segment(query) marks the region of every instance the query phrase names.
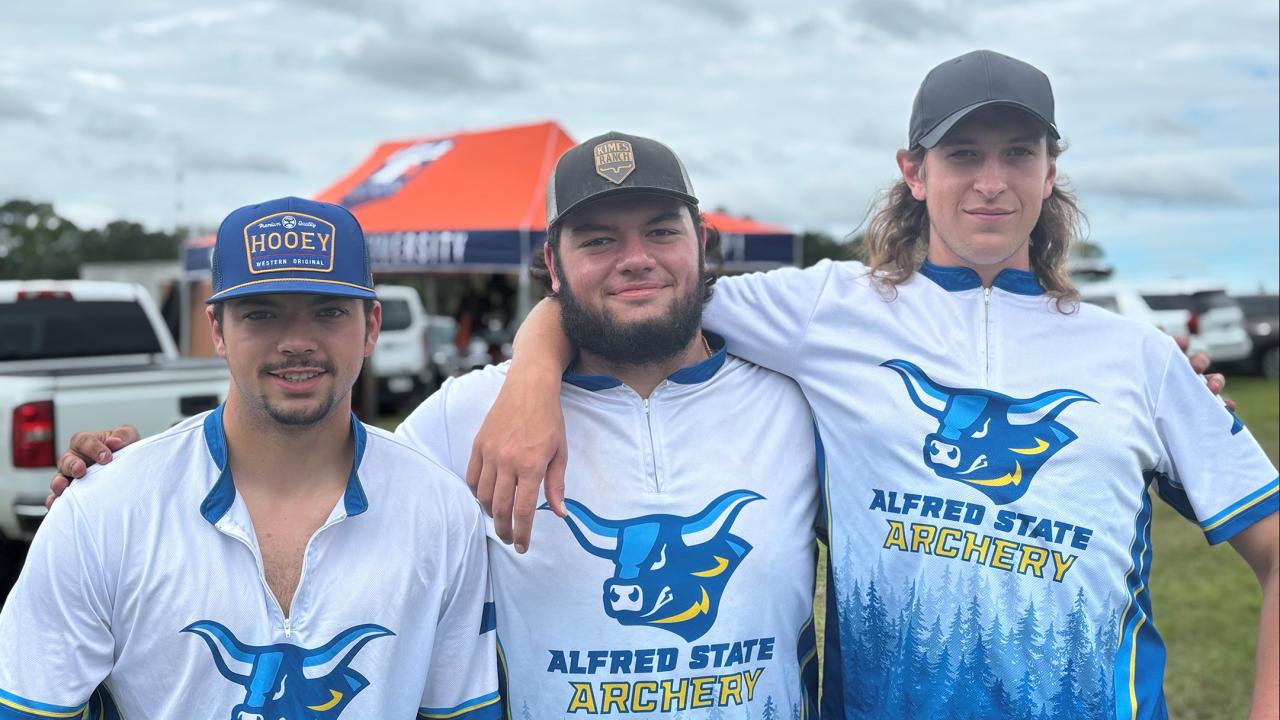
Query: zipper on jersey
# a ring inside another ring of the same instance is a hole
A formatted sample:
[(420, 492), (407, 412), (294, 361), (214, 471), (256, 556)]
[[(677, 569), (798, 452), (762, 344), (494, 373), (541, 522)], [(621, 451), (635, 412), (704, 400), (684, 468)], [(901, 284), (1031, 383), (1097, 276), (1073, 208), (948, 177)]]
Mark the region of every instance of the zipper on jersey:
[(219, 526), (219, 531), (234, 538), (246, 547), (254, 557), (259, 573), (260, 586), (266, 593), (281, 620), (282, 631), (285, 638), (291, 638), (293, 633), (292, 623), (293, 615), (293, 606), (301, 592), (306, 578), (310, 551), (315, 538), (322, 532), (346, 517), (344, 514), (330, 520), (323, 525), (313, 533), (304, 550), (303, 564), (297, 585), (294, 590), (289, 613), (285, 613), (274, 593), (265, 578), (265, 566), (260, 554), (243, 534), (238, 532), (231, 532)]
[(653, 492), (662, 492), (662, 486), (657, 467), (658, 461), (653, 435), (652, 423), (650, 409), (650, 402), (649, 398), (643, 398), (643, 406), (649, 442), (650, 454), (653, 470), (652, 474)]
[(991, 333), (990, 322), (990, 308), (992, 291), (992, 287), (988, 286), (983, 288), (983, 327), (984, 373), (983, 386), (989, 388), (990, 384), (991, 344), (990, 337)]

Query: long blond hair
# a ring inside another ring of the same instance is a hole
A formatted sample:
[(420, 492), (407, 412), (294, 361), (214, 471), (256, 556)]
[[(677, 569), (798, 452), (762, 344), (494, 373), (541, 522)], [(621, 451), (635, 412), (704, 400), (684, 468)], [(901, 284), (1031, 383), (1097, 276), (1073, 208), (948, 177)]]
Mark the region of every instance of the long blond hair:
[[(929, 220), (926, 203), (915, 199), (906, 181), (900, 179), (883, 193), (878, 209), (869, 220), (864, 240), (867, 263), (876, 279), (890, 289), (909, 279), (919, 267), (927, 254), (929, 239)], [(1080, 298), (1067, 273), (1066, 263), (1071, 243), (1083, 237), (1087, 224), (1075, 194), (1068, 186), (1063, 175), (1059, 173), (1049, 198), (1044, 201), (1038, 221), (1031, 232), (1029, 252), (1032, 271), (1048, 295), (1055, 298), (1059, 310), (1068, 311)], [(1048, 156), (1055, 160), (1065, 149), (1065, 144), (1047, 137)], [(913, 162), (922, 163), (927, 149), (918, 148), (910, 152)]]

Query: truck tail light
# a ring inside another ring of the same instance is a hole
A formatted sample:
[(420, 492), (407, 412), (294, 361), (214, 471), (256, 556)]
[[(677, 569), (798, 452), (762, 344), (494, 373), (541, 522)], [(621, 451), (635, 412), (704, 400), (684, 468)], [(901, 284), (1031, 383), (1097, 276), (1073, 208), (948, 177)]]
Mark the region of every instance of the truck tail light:
[(13, 410), (12, 425), (12, 451), (14, 467), (34, 468), (39, 467), (53, 467), (55, 463), (53, 401), (42, 401), (19, 405)]
[(41, 291), (21, 290), (17, 292), (17, 301), (32, 300), (74, 300), (72, 294), (68, 291), (41, 290)]
[(1187, 326), (1189, 334), (1194, 335), (1199, 335), (1199, 314), (1192, 312), (1189, 316)]

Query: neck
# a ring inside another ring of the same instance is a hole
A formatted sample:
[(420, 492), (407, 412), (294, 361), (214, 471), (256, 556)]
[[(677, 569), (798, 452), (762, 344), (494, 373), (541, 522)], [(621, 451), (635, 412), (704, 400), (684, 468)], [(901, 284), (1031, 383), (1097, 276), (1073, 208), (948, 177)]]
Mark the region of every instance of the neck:
[(574, 365), (574, 371), (581, 374), (612, 376), (622, 381), (643, 398), (648, 398), (656, 387), (672, 374), (681, 369), (700, 362), (708, 357), (708, 348), (700, 328), (679, 352), (666, 359), (654, 363), (640, 364), (630, 364), (613, 361), (585, 351), (580, 354)]
[(930, 242), (927, 254), (928, 261), (936, 265), (951, 267), (966, 267), (977, 273), (984, 287), (990, 288), (1001, 271), (1008, 269), (1031, 271), (1029, 252), (1029, 241), (1024, 243), (1010, 256), (1001, 260), (987, 264), (973, 262), (962, 257), (951, 251), (947, 245), (933, 237)]
[(336, 404), (330, 413), (318, 423), (304, 427), (282, 425), (248, 403), (237, 393), (233, 382), (223, 414), (223, 423), (227, 441), (229, 463), (238, 488), (279, 496), (314, 492), (321, 485), (336, 485), (339, 478), (343, 488), (354, 458), (354, 440), (351, 434), (349, 398)]

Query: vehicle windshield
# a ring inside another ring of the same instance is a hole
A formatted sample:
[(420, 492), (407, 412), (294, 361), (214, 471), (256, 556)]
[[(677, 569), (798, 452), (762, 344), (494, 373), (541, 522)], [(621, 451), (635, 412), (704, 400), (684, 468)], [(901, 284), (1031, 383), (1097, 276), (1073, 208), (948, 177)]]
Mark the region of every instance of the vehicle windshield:
[(408, 302), (403, 300), (381, 300), (382, 310), (382, 331), (394, 331), (408, 329), (413, 321)]
[(457, 325), (451, 318), (446, 321), (442, 321), (437, 319), (433, 319), (427, 329), (427, 335), (429, 347), (434, 348), (453, 344), (457, 334)]
[(131, 301), (81, 302), (73, 300), (40, 298), (0, 304), (0, 362), (44, 358), (64, 358), (162, 352), (160, 341), (140, 304)]
[(1203, 313), (1213, 309), (1236, 307), (1236, 302), (1224, 291), (1216, 290), (1185, 294), (1172, 294), (1144, 293), (1143, 297), (1151, 308), (1158, 311), (1171, 310), (1185, 310), (1196, 313)]

